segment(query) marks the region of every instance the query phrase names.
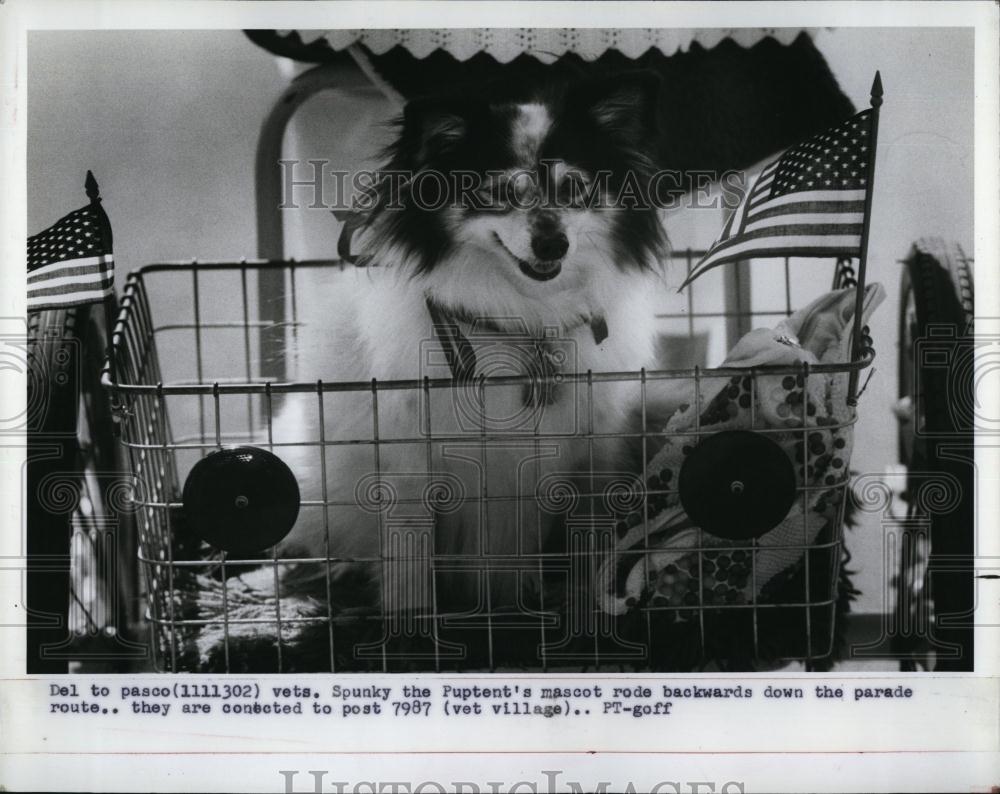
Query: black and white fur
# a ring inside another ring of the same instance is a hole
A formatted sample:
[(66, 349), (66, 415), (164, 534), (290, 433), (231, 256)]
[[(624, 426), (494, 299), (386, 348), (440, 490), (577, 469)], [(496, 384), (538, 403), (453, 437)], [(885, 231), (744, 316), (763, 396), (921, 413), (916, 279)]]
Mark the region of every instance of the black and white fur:
[[(652, 362), (656, 310), (666, 291), (659, 265), (667, 245), (657, 211), (647, 207), (536, 206), (530, 209), (473, 209), (456, 200), (434, 211), (419, 208), (404, 186), (397, 209), (383, 196), (367, 221), (362, 259), (369, 266), (337, 273), (323, 291), (301, 302), (294, 379), (366, 382), (422, 379), (437, 345), (428, 310), (428, 299), (463, 327), (478, 355), (476, 375), (509, 374), (524, 357), (525, 336), (540, 337), (553, 328), (572, 351), (562, 372), (636, 371)], [(379, 558), (434, 550), (438, 555), (524, 555), (544, 548), (554, 524), (533, 502), (540, 482), (553, 472), (571, 473), (591, 466), (607, 472), (621, 467), (622, 442), (606, 437), (592, 443), (562, 436), (589, 431), (612, 434), (624, 431), (638, 399), (637, 383), (563, 383), (539, 410), (526, 410), (521, 385), (489, 389), (481, 427), (470, 430), (455, 406), (470, 395), (415, 389), (378, 391), (378, 460), (371, 444), (329, 444), (320, 458), (320, 398), (314, 394), (288, 396), (272, 424), (275, 443), (308, 442), (280, 450), (300, 481), (304, 500), (329, 504), (303, 507), (296, 527), (280, 548), (282, 555), (335, 561), (299, 565), (292, 576), (329, 581), (334, 591), (363, 574), (380, 586), (386, 608), (423, 610), (450, 600), (475, 606), (485, 591), (493, 606), (518, 602), (538, 584), (531, 571), (498, 570), (484, 591), (479, 574), (440, 573), (430, 589), (424, 563), (390, 570)], [(484, 178), (482, 198), (523, 186), (507, 182), (521, 172), (545, 173), (526, 188), (551, 198), (575, 185), (589, 189), (599, 172), (610, 172), (603, 197), (612, 203), (630, 173), (640, 183), (655, 169), (657, 81), (644, 73), (634, 73), (520, 90), (485, 89), (478, 95), (419, 100), (408, 104), (386, 168), (395, 171), (469, 171)], [(326, 442), (373, 439), (373, 393), (368, 390), (324, 397), (322, 427)], [(424, 490), (435, 477), (445, 483), (429, 514)], [(392, 545), (391, 528), (412, 528), (412, 545)], [(475, 331), (480, 319), (490, 331), (488, 345)], [(528, 506), (501, 498), (529, 495)], [(528, 423), (512, 428), (510, 418), (523, 415)], [(332, 599), (350, 600), (350, 594), (332, 592)], [(603, 323), (606, 339), (594, 330)]]

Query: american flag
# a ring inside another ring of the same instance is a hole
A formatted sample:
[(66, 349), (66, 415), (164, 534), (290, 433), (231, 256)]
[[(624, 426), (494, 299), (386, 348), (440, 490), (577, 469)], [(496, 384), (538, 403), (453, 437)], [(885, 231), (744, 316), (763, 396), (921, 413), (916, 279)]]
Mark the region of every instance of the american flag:
[(28, 310), (33, 311), (77, 305), (101, 300), (113, 292), (113, 261), (110, 222), (96, 197), (90, 204), (67, 215), (46, 230), (28, 239), (28, 267), (27, 286)]
[(837, 126), (790, 149), (763, 168), (751, 188), (727, 223), (721, 236), (687, 277), (682, 288), (708, 270), (720, 265), (753, 257), (796, 256), (818, 257), (833, 256), (860, 257), (867, 192), (870, 188), (868, 166), (873, 143), (871, 139), (872, 109), (867, 109)]

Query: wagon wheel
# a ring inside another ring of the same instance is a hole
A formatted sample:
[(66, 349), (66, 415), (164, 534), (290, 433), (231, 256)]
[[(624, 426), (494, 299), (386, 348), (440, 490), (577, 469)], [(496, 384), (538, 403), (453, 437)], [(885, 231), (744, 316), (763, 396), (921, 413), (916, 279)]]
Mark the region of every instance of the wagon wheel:
[(134, 659), (146, 657), (146, 648), (127, 639), (137, 618), (136, 609), (129, 481), (119, 457), (109, 402), (99, 382), (106, 343), (101, 307), (80, 306), (39, 312), (30, 317), (28, 330), (29, 410), (37, 409), (29, 419), (28, 512), (28, 607), (34, 613), (28, 629), (29, 671), (122, 671)]
[[(921, 434), (944, 430), (953, 424), (946, 389), (935, 389), (937, 372), (926, 372), (918, 380), (914, 357), (918, 340), (926, 338), (930, 327), (954, 327), (956, 338), (971, 335), (974, 329), (974, 293), (973, 264), (957, 246), (950, 252), (944, 251), (938, 242), (934, 248), (915, 246), (902, 275), (899, 331), (900, 347), (898, 376), (899, 398), (896, 417), (900, 420), (899, 461), (911, 469), (929, 463), (927, 445)], [(920, 395), (914, 393), (917, 383), (924, 386)]]
[[(973, 603), (972, 583), (958, 583), (954, 575), (940, 580), (937, 588), (928, 572), (937, 557), (964, 558), (970, 566), (973, 549), (972, 499), (961, 497), (958, 509), (939, 515), (922, 504), (917, 495), (926, 478), (939, 474), (954, 477), (964, 493), (970, 494), (974, 485), (969, 466), (941, 453), (941, 443), (954, 444), (972, 440), (972, 427), (955, 405), (972, 405), (972, 377), (964, 378), (965, 369), (956, 365), (972, 353), (971, 337), (974, 325), (974, 295), (973, 264), (957, 245), (948, 246), (937, 240), (919, 241), (903, 264), (899, 326), (898, 400), (895, 410), (899, 424), (898, 455), (906, 470), (907, 518), (914, 521), (901, 539), (899, 573), (895, 585), (897, 596), (897, 626), (913, 627), (917, 630), (892, 637), (894, 648), (901, 658), (901, 668), (972, 669), (972, 633), (970, 628), (942, 629), (933, 615), (961, 615), (971, 610)], [(932, 362), (928, 346), (932, 344), (949, 358)], [(930, 527), (930, 536), (914, 528), (922, 522)], [(934, 661), (933, 651), (949, 651)]]

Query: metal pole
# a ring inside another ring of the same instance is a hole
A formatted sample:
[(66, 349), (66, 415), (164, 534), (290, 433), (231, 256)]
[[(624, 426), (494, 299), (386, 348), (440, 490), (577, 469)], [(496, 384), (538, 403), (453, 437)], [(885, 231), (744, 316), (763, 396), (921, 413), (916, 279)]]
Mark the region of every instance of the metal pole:
[[(102, 200), (99, 193), (99, 186), (92, 172), (88, 169), (85, 179), (84, 187), (91, 204), (95, 209), (99, 222), (99, 232), (102, 237), (102, 249), (111, 252), (113, 248), (113, 238), (111, 225), (102, 206)], [(103, 305), (105, 324), (105, 344), (109, 377), (112, 383), (117, 383), (116, 374), (116, 367), (112, 345), (116, 299), (114, 290), (102, 300)], [(112, 269), (112, 279), (114, 274)]]
[[(257, 254), (259, 258), (279, 262), (284, 259), (284, 238), (281, 207), (282, 195), (282, 177), (281, 154), (285, 131), (293, 115), (304, 102), (322, 90), (374, 93), (375, 89), (359, 67), (347, 59), (342, 62), (321, 65), (297, 77), (281, 95), (264, 121), (258, 140), (255, 162), (257, 237)], [(261, 374), (270, 380), (281, 381), (285, 376), (284, 356), (285, 288), (285, 274), (282, 268), (261, 269), (258, 275), (258, 317), (267, 324), (260, 329), (260, 348)]]
[[(883, 89), (880, 73), (876, 71), (870, 94), (870, 103), (872, 110), (869, 139), (869, 152), (864, 213), (857, 278), (855, 310), (852, 337), (852, 361), (857, 361), (862, 353), (862, 314), (866, 281), (866, 269), (873, 197), (878, 127), (880, 107), (883, 102)], [(855, 369), (850, 372), (847, 403), (853, 406), (857, 404), (857, 390), (860, 371)]]

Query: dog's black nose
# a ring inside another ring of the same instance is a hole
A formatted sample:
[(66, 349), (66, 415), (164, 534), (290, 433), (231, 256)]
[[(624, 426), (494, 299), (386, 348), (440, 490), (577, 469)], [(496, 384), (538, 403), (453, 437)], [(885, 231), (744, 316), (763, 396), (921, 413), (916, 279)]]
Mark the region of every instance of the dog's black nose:
[(568, 240), (565, 234), (561, 232), (553, 234), (533, 237), (531, 243), (532, 249), (537, 258), (544, 261), (550, 261), (560, 259), (564, 256), (568, 250), (569, 245)]

